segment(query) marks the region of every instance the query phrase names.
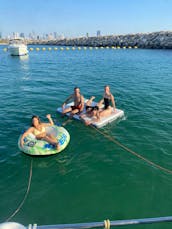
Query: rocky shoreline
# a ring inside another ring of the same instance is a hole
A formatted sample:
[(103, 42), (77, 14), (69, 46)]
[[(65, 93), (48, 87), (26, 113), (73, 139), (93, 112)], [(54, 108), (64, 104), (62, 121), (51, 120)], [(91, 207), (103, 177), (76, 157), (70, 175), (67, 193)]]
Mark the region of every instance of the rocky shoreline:
[[(107, 36), (91, 37), (69, 38), (64, 39), (60, 40), (32, 40), (26, 39), (26, 43), (29, 45), (54, 45), (58, 46), (89, 47), (103, 47), (124, 48), (133, 48), (154, 49), (172, 49), (172, 31), (160, 31), (162, 32), (142, 33), (133, 34), (119, 35), (111, 35)], [(1, 40), (0, 44), (4, 45), (8, 45), (8, 40)]]
[(84, 37), (71, 39), (55, 40), (44, 41), (40, 40), (32, 41), (28, 41), (28, 44), (38, 44), (49, 45), (70, 46), (84, 46), (89, 47), (87, 46), (96, 47), (108, 47), (106, 46), (113, 47), (135, 47), (149, 49), (172, 49), (172, 31), (161, 31), (163, 32), (142, 33), (135, 34), (119, 35), (104, 36), (96, 37)]

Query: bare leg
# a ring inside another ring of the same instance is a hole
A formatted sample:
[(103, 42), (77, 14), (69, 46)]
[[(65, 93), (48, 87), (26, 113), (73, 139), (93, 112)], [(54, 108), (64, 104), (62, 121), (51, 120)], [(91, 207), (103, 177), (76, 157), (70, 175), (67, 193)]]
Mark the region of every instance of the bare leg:
[(73, 108), (69, 107), (65, 109), (63, 111), (62, 109), (62, 114), (64, 114), (68, 113), (72, 111), (72, 109)]
[(100, 111), (98, 109), (96, 112), (96, 115), (95, 115), (97, 119), (97, 121), (100, 121)]
[(92, 109), (92, 103), (95, 98), (96, 97), (92, 96), (90, 98), (86, 103), (86, 108), (87, 106), (90, 108), (86, 109), (86, 113), (87, 115), (91, 115), (92, 111), (91, 107)]
[(69, 118), (72, 118), (75, 114), (80, 113), (80, 110), (79, 109), (75, 109), (71, 111)]
[(101, 101), (97, 103), (97, 106), (100, 108), (98, 109), (102, 108), (103, 102), (104, 101)]
[(85, 121), (84, 122), (86, 126), (91, 125), (92, 121), (87, 121), (89, 120)]
[(56, 146), (56, 149), (59, 150), (60, 146), (57, 140), (54, 136), (50, 135), (46, 135), (43, 139), (49, 143)]
[(92, 101), (96, 98), (93, 96), (91, 96), (89, 100), (86, 102), (86, 106), (91, 106), (92, 105)]
[(112, 107), (108, 107), (110, 108), (105, 109), (101, 111), (100, 111), (99, 115), (101, 116), (99, 117), (106, 117), (112, 114)]

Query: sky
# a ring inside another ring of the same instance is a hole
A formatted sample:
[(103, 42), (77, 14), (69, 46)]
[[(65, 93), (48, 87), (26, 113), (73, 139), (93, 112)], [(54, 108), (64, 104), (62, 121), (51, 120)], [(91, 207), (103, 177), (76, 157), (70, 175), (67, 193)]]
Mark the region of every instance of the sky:
[(0, 32), (3, 36), (12, 35), (13, 32), (25, 33), (27, 36), (30, 32), (34, 32), (39, 35), (49, 33), (57, 32), (58, 36), (63, 34), (66, 37), (74, 37), (85, 36), (87, 32), (91, 36), (96, 36), (96, 32), (100, 30), (102, 35), (141, 33), (172, 30), (172, 0), (0, 0)]

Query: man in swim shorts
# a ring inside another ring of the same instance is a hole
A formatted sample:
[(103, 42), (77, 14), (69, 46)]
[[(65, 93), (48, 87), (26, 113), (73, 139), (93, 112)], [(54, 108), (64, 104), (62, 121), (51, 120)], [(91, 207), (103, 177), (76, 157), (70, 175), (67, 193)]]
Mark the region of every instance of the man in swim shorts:
[[(84, 107), (84, 99), (83, 95), (80, 94), (80, 89), (77, 87), (74, 88), (74, 93), (69, 96), (65, 101), (62, 106), (62, 114), (65, 114), (70, 112), (70, 115), (73, 116), (74, 114), (81, 113), (83, 111)], [(67, 107), (66, 108), (66, 103), (70, 101), (73, 100), (74, 104), (73, 106)]]

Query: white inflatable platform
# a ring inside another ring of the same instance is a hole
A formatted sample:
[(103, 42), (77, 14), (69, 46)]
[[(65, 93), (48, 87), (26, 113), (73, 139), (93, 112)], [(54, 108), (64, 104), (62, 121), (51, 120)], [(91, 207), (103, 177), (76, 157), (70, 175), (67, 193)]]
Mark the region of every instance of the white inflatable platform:
[[(88, 117), (86, 113), (86, 109), (84, 108), (83, 112), (78, 114), (75, 114), (73, 117), (74, 119), (82, 121), (82, 120), (86, 121), (91, 122), (91, 125), (96, 126), (94, 127), (100, 128), (118, 119), (118, 118), (122, 118), (124, 115), (124, 111), (116, 108), (114, 112), (110, 115), (105, 117), (101, 117), (100, 120), (101, 121), (93, 120), (96, 118)], [(66, 104), (65, 108), (69, 107), (74, 105), (72, 101), (71, 103)], [(57, 112), (60, 113), (62, 113), (62, 107), (58, 107), (60, 108), (57, 108)], [(96, 106), (97, 103), (93, 101), (91, 106)], [(69, 113), (65, 114), (68, 116), (71, 114)], [(86, 98), (85, 101), (85, 105), (87, 101), (87, 99)], [(80, 115), (82, 115), (82, 119), (81, 120)]]

